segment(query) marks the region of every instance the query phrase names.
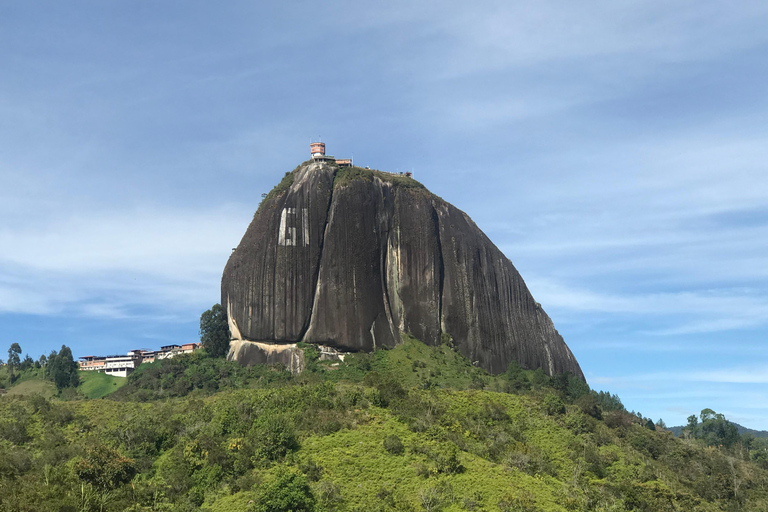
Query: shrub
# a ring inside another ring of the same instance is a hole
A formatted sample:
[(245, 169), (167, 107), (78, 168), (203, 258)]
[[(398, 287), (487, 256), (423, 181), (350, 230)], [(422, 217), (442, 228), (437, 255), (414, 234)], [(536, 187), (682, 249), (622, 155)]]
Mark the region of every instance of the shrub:
[(464, 468), (460, 462), (459, 457), (459, 451), (455, 444), (450, 443), (443, 446), (432, 452), (431, 458), (435, 461), (435, 469), (437, 473), (446, 474), (454, 474), (463, 472)]
[(394, 435), (389, 435), (384, 439), (383, 444), (384, 449), (391, 454), (395, 455), (399, 455), (404, 452), (404, 448), (403, 444), (401, 440), (398, 436)]
[(548, 394), (543, 401), (543, 407), (546, 414), (550, 416), (561, 415), (565, 413), (565, 406), (562, 400), (557, 396), (553, 394)]
[(606, 426), (613, 428), (628, 428), (635, 422), (635, 418), (628, 413), (622, 410), (614, 410), (605, 414), (604, 419)]
[(322, 475), (323, 471), (323, 467), (315, 462), (311, 457), (306, 462), (300, 465), (300, 469), (306, 476), (309, 481), (314, 482), (319, 481)]
[(273, 481), (263, 485), (259, 489), (252, 512), (311, 512), (315, 510), (316, 499), (305, 477), (286, 468), (279, 466)]
[(254, 455), (257, 460), (274, 461), (284, 456), (290, 450), (298, 448), (298, 442), (294, 432), (293, 425), (286, 417), (277, 415), (270, 415), (264, 419), (261, 423), (256, 425), (252, 432), (251, 438), (256, 446)]
[(602, 419), (602, 411), (594, 394), (589, 393), (583, 395), (577, 399), (576, 403), (583, 412), (588, 415), (598, 420)]
[(516, 361), (511, 361), (504, 374), (505, 383), (504, 384), (504, 391), (510, 393), (518, 393), (530, 389), (531, 384), (525, 372)]
[(81, 481), (91, 484), (96, 488), (103, 491), (114, 489), (131, 480), (137, 471), (134, 461), (123, 456), (117, 451), (102, 445), (97, 445), (87, 451), (86, 455), (75, 463), (74, 472)]

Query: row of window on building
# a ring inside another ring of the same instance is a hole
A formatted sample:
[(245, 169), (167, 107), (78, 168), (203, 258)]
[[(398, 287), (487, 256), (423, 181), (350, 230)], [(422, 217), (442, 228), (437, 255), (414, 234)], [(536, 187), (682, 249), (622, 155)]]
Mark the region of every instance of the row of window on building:
[(164, 346), (157, 350), (138, 349), (129, 351), (126, 355), (94, 356), (84, 356), (79, 358), (79, 369), (86, 371), (99, 371), (113, 376), (126, 377), (138, 367), (142, 363), (150, 363), (157, 360), (171, 358), (180, 354), (191, 353), (197, 350), (201, 347), (201, 343), (188, 343), (181, 345), (175, 344)]

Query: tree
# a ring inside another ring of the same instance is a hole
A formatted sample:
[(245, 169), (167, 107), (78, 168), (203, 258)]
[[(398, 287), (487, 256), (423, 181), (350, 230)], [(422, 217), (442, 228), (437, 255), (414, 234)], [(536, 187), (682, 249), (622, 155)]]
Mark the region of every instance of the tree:
[(259, 487), (256, 503), (251, 510), (255, 512), (309, 512), (314, 511), (316, 501), (311, 489), (305, 477), (288, 469), (280, 467), (276, 472), (274, 481)]
[(73, 467), (74, 472), (78, 479), (89, 485), (99, 493), (100, 501), (100, 510), (103, 510), (106, 503), (112, 496), (110, 492), (131, 481), (137, 472), (137, 468), (133, 460), (124, 456), (116, 450), (99, 444), (88, 449), (85, 456), (76, 461)]
[(715, 419), (717, 413), (713, 410), (709, 408), (704, 408), (700, 413), (700, 418), (703, 424), (706, 421)]
[(725, 416), (709, 409), (704, 409), (701, 414), (702, 419), (701, 428), (701, 437), (705, 443), (711, 446), (715, 446), (720, 445), (730, 447), (734, 445), (740, 438), (737, 427), (725, 418)]
[(219, 304), (214, 304), (211, 309), (206, 311), (201, 315), (200, 322), (200, 339), (203, 346), (212, 357), (225, 357), (228, 352), (231, 337), (228, 324), (227, 314), (223, 307)]
[(21, 362), (20, 361), (19, 367), (20, 371), (23, 371), (31, 369), (34, 365), (34, 360), (27, 354)]
[(130, 481), (136, 473), (136, 468), (133, 460), (123, 456), (120, 452), (99, 444), (87, 450), (86, 455), (75, 463), (74, 470), (77, 477), (81, 480), (92, 485), (99, 490), (110, 490)]
[(20, 365), (20, 355), (22, 351), (18, 343), (13, 343), (10, 347), (8, 351), (8, 359), (7, 361), (9, 376), (12, 382), (13, 381), (14, 375), (14, 369)]
[(56, 386), (60, 390), (67, 387), (75, 387), (79, 384), (78, 365), (74, 360), (70, 348), (63, 344), (60, 351), (57, 354), (55, 351), (51, 353), (46, 366), (46, 375)]
[(683, 427), (682, 432), (685, 437), (690, 438), (696, 438), (698, 429), (698, 417), (695, 415), (690, 415), (687, 419), (688, 422), (686, 426)]

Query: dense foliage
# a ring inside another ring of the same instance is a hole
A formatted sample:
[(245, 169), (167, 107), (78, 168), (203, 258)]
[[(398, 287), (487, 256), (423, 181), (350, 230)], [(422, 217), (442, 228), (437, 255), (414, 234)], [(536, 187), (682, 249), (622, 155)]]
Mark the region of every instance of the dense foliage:
[(640, 415), (626, 411), (616, 395), (593, 392), (580, 380), (567, 375), (553, 378), (512, 365), (504, 375), (492, 376), (471, 365), (447, 345), (431, 348), (410, 339), (394, 350), (348, 356), (343, 363), (320, 361), (316, 350), (306, 346), (307, 371), (295, 377), (280, 367), (245, 367), (198, 353), (141, 366), (122, 388), (101, 400), (62, 401), (35, 396), (0, 398), (0, 511), (10, 510), (323, 511), (381, 510), (472, 511), (754, 511), (768, 508), (768, 471), (761, 466), (766, 449), (739, 435), (728, 444), (718, 442), (731, 436), (729, 428), (718, 426), (719, 415), (705, 410), (697, 431), (680, 440)]
[(225, 310), (221, 305), (217, 303), (209, 310), (202, 313), (200, 321), (200, 338), (202, 345), (211, 356), (216, 357), (225, 357), (228, 353), (231, 336), (228, 324), (227, 314)]
[(79, 379), (78, 364), (74, 359), (70, 348), (63, 344), (59, 352), (53, 351), (47, 358), (43, 353), (37, 361), (33, 360), (28, 354), (20, 360), (21, 348), (18, 343), (12, 343), (8, 351), (9, 357), (3, 372), (0, 372), (0, 388), (9, 387), (25, 377), (37, 377), (40, 373), (46, 379), (55, 384), (56, 388), (60, 391), (66, 388), (73, 388), (79, 386)]
[(19, 343), (14, 343), (9, 347), (8, 354), (8, 358), (6, 364), (11, 381), (13, 381), (14, 377), (14, 371), (20, 364), (20, 359), (21, 349)]
[(351, 167), (342, 167), (337, 170), (334, 177), (334, 187), (339, 187), (344, 186), (355, 180), (361, 180), (372, 181), (375, 176), (383, 181), (392, 183), (400, 187), (426, 190), (423, 184), (410, 177), (403, 174), (395, 174), (371, 169), (349, 166)]
[(56, 386), (60, 390), (67, 387), (76, 387), (79, 383), (78, 364), (75, 362), (70, 348), (63, 344), (59, 352), (53, 351), (47, 359), (46, 371), (46, 375)]

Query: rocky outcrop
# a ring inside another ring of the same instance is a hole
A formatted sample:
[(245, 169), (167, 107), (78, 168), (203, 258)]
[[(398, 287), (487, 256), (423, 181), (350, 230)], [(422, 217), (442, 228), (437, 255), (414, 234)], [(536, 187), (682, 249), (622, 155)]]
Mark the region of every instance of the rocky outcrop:
[(411, 178), (355, 168), (341, 168), (325, 163), (305, 163), (264, 200), (242, 240), (227, 263), (222, 280), (222, 303), (227, 308), (231, 331), (238, 342), (229, 355), (243, 362), (243, 341), (259, 342), (263, 348), (302, 341), (344, 351), (369, 351), (398, 344), (401, 332), (407, 332), (428, 344), (439, 344), (443, 333), (450, 335), (459, 351), (478, 365), (494, 373), (502, 372), (513, 359), (525, 368), (542, 368), (550, 375), (567, 371), (584, 378), (579, 365), (541, 306), (536, 303), (512, 263), (464, 213), (432, 194)]

